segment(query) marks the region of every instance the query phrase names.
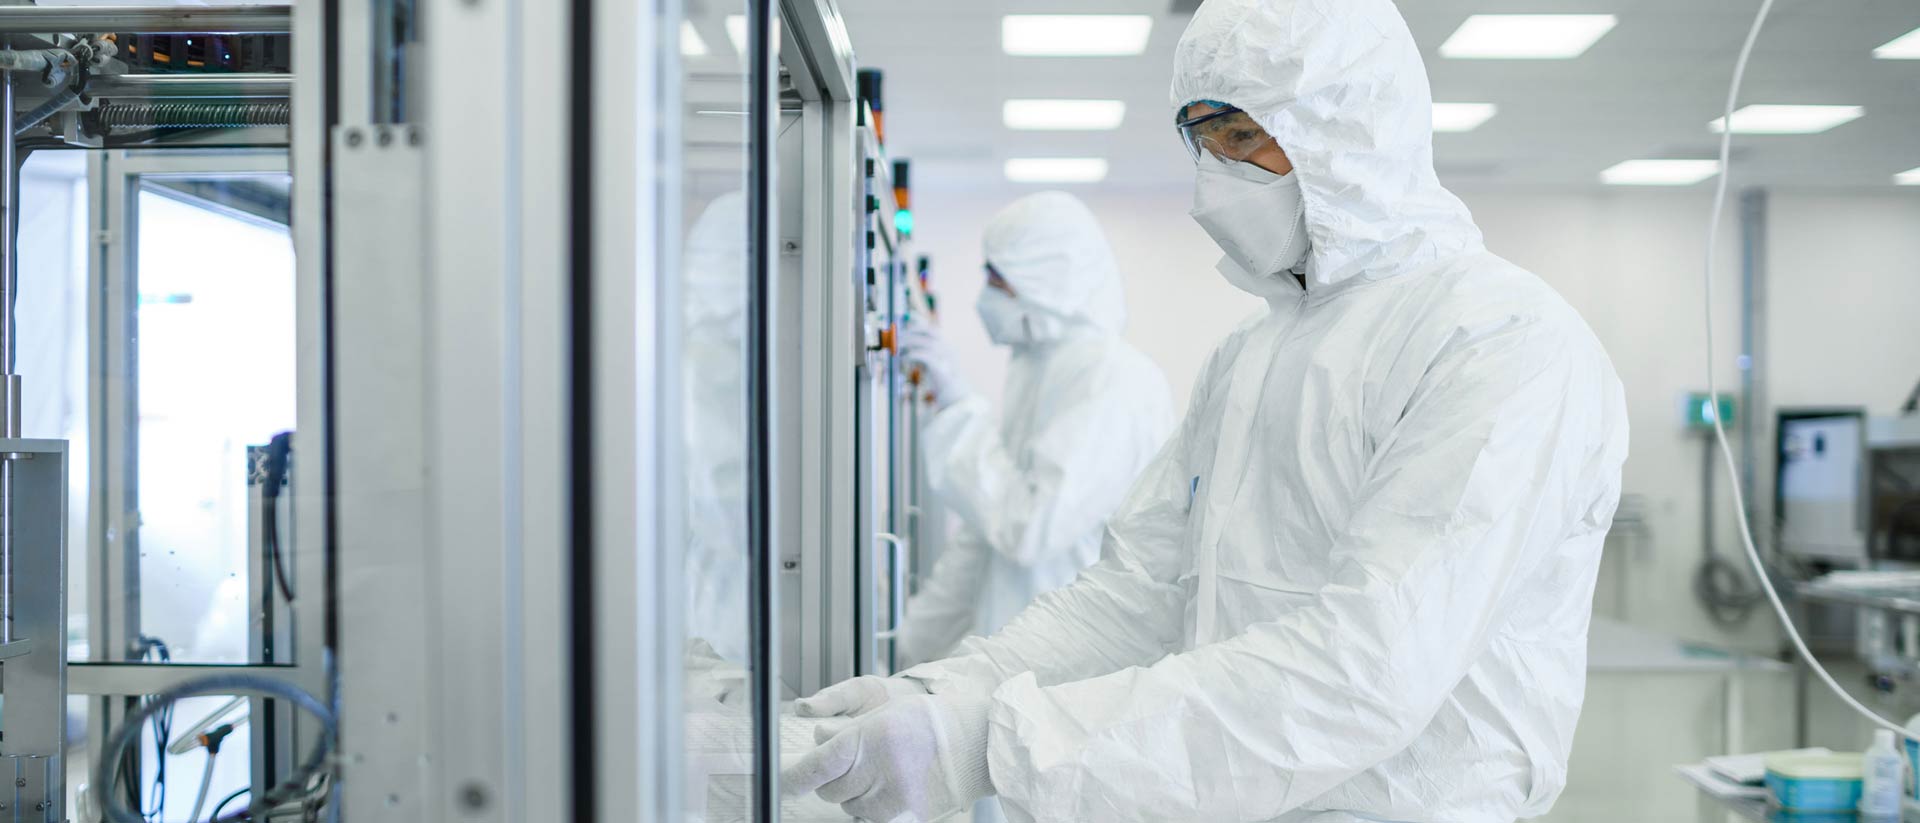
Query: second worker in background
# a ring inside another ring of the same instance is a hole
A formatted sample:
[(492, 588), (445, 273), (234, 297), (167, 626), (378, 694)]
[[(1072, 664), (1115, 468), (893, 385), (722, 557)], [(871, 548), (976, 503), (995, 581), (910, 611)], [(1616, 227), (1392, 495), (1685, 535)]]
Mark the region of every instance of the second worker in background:
[(1209, 358), (1179, 429), (1109, 519), (1101, 561), (985, 639), (966, 641), (960, 654), (872, 685), (848, 680), (813, 699), (884, 696), (859, 707), (781, 778), (786, 792), (812, 791), (849, 814), (879, 821), (941, 820), (977, 798), (997, 794), (1010, 819), (1037, 823), (1111, 821), (1490, 823), (1545, 816), (1564, 787), (1584, 690), (1592, 596), (1628, 447), (1625, 395), (1604, 348), (1579, 315), (1541, 279), (1489, 252), (1466, 206), (1439, 182), (1432, 159), (1432, 100), (1420, 50), (1391, 0), (1209, 0), (1199, 6), (1175, 50), (1170, 122), (1195, 164), (1194, 217), (1226, 254), (1217, 271), (1268, 306), (1227, 335)]
[(1124, 289), (1114, 256), (1094, 215), (1079, 199), (1062, 192), (1041, 192), (1011, 203), (989, 222), (982, 241), (987, 277), (977, 308), (990, 339), (1012, 350), (999, 414), (970, 389), (947, 342), (934, 325), (911, 326), (903, 337), (905, 358), (922, 369), (922, 397), (934, 411), (922, 424), (921, 441), (933, 497), (960, 522), (911, 604), (897, 639), (903, 661), (922, 662), (942, 658), (965, 636), (995, 632), (1041, 593), (1060, 587), (1098, 559), (1105, 520), (1167, 437), (1173, 423), (1169, 388), (1158, 366), (1120, 337), (1125, 315)]

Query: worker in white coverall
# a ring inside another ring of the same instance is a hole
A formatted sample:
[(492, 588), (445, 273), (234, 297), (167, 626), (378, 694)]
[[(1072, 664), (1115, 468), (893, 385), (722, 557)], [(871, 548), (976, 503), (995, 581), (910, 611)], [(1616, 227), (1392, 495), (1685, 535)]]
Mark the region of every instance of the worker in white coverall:
[(1438, 183), (1431, 163), (1431, 97), (1418, 51), (1391, 0), (1207, 0), (1177, 45), (1172, 106), (1199, 164), (1195, 216), (1228, 253), (1219, 271), (1270, 307), (1229, 334), (1210, 357), (1183, 423), (1110, 520), (1101, 560), (1070, 586), (1044, 596), (993, 637), (965, 642), (956, 656), (880, 681), (853, 680), (821, 693), (862, 695), (821, 745), (782, 774), (787, 791), (811, 791), (870, 821), (935, 819), (993, 792), (1014, 821), (1502, 821), (1545, 814), (1562, 789), (1583, 691), (1591, 595), (1627, 449), (1623, 393), (1605, 352), (1577, 314), (1538, 278), (1487, 252), (1466, 208)]
[(747, 201), (742, 192), (729, 192), (712, 199), (689, 229), (684, 245), (681, 299), (681, 385), (683, 432), (682, 497), (688, 542), (685, 557), (689, 667), (710, 673), (723, 669), (733, 692), (743, 687), (748, 644), (748, 566), (745, 523), (745, 351)]
[(1173, 427), (1170, 392), (1159, 367), (1120, 337), (1125, 311), (1122, 281), (1110, 247), (1094, 215), (1080, 200), (1063, 192), (1043, 192), (1016, 201), (991, 218), (982, 238), (988, 278), (976, 308), (991, 340), (1011, 351), (1000, 413), (971, 391), (937, 326), (916, 325), (903, 334), (903, 357), (922, 368), (922, 397), (935, 411), (923, 421), (920, 438), (931, 495), (958, 520), (958, 527), (908, 608), (896, 645), (904, 661), (923, 662), (945, 656), (965, 635), (995, 632), (1038, 595), (1066, 584), (1098, 558), (1105, 522)]

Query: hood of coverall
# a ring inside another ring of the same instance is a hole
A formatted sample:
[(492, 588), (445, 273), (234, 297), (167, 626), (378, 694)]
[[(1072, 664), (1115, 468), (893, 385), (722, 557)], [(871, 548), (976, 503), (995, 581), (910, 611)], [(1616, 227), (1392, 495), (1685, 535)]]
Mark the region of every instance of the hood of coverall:
[(1272, 135), (1291, 161), (1301, 186), (1312, 247), (1308, 261), (1309, 288), (1380, 279), (1431, 267), (1436, 262), (1483, 249), (1481, 236), (1464, 204), (1439, 183), (1432, 164), (1430, 86), (1418, 48), (1391, 0), (1209, 0), (1201, 4), (1176, 49), (1171, 99), (1177, 113), (1192, 101), (1215, 100), (1242, 108)]
[(989, 222), (983, 234), (983, 256), (1017, 292), (1017, 301), (1079, 324), (1083, 324), (1109, 334), (1119, 334), (1125, 322), (1124, 290), (1115, 258), (1097, 219), (1083, 202), (1066, 192), (1050, 191), (1026, 196), (999, 211)]
[[(684, 319), (689, 329), (724, 324), (736, 324), (745, 311), (747, 291), (746, 249), (748, 228), (745, 196), (736, 190), (718, 196), (705, 207), (688, 231), (682, 251), (682, 306)], [(736, 330), (732, 336), (740, 336), (744, 330)]]

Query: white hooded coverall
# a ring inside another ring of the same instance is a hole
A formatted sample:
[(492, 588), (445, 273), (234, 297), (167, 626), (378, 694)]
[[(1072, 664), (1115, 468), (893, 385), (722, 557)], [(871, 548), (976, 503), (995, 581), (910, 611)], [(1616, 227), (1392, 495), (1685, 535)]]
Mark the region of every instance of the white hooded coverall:
[(736, 666), (748, 663), (746, 507), (745, 446), (746, 442), (744, 324), (747, 295), (745, 245), (748, 206), (742, 192), (729, 192), (712, 199), (689, 229), (684, 248), (681, 305), (681, 381), (684, 465), (682, 494), (686, 521), (687, 630), (690, 648), (698, 654), (712, 654)]
[(966, 640), (956, 657), (907, 671), (933, 691), (991, 689), (988, 757), (993, 785), (1013, 821), (1501, 821), (1545, 813), (1561, 790), (1584, 687), (1587, 625), (1603, 539), (1616, 506), (1627, 439), (1622, 390), (1604, 350), (1575, 311), (1536, 277), (1487, 252), (1466, 208), (1438, 183), (1431, 162), (1430, 93), (1418, 50), (1390, 0), (1210, 0), (1200, 6), (1176, 53), (1173, 104), (1212, 99), (1245, 108), (1286, 150), (1303, 190), (1312, 245), (1305, 290), (1289, 275), (1261, 278), (1226, 267), (1230, 280), (1267, 298), (1270, 308), (1231, 333), (1211, 355), (1182, 424), (1109, 521), (1101, 560), (1071, 585), (1042, 597), (994, 637)]
[(1098, 558), (1104, 522), (1164, 441), (1173, 424), (1170, 391), (1158, 366), (1120, 337), (1125, 311), (1122, 278), (1098, 220), (1080, 200), (1063, 192), (1043, 192), (1020, 199), (994, 215), (983, 234), (983, 256), (1017, 292), (1016, 303), (1031, 315), (1031, 339), (1012, 345), (1000, 415), (978, 396), (957, 401), (926, 419), (920, 434), (932, 493), (962, 524), (909, 604), (899, 639), (909, 660), (938, 659), (966, 635), (994, 632), (1039, 594), (1060, 587)]

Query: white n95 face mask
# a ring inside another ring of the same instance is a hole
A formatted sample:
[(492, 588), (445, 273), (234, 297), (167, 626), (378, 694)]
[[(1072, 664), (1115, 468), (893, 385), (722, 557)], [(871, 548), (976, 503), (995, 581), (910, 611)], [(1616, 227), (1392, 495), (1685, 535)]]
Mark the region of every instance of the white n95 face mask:
[(1052, 315), (1037, 311), (997, 288), (989, 286), (981, 290), (976, 307), (982, 322), (990, 338), (997, 344), (1005, 346), (1025, 345), (1059, 337), (1062, 324)]
[(1296, 175), (1278, 175), (1249, 163), (1230, 163), (1205, 157), (1198, 168), (1194, 209), (1189, 213), (1235, 263), (1254, 280), (1274, 279), (1302, 264), (1311, 245), (1306, 230), (1303, 196)]

